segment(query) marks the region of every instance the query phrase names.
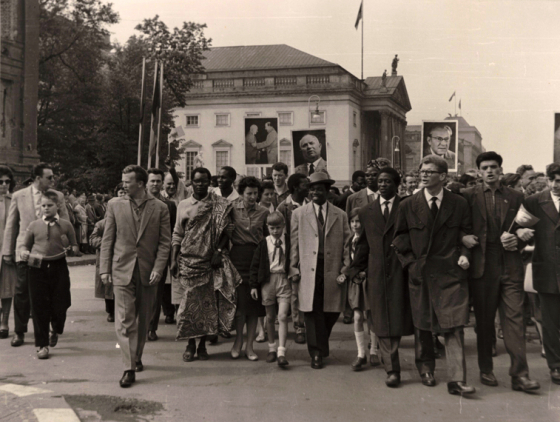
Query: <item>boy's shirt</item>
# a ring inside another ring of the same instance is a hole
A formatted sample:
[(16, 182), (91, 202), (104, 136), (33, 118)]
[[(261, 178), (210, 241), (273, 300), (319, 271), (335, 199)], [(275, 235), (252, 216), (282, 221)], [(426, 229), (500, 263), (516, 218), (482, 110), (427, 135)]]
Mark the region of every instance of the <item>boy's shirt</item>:
[(354, 234), (351, 240), (350, 245), (350, 257), (352, 261), (354, 258), (359, 237), (359, 235), (355, 234)]
[(278, 240), (280, 240), (280, 244), (278, 248), (276, 245), (276, 239), (271, 235), (267, 236), (266, 240), (267, 242), (268, 255), (270, 264), (270, 273), (285, 273), (286, 246), (285, 235), (284, 233)]
[[(68, 220), (56, 219), (49, 221), (42, 219), (35, 220), (28, 226), (23, 246), (33, 254), (39, 254), (45, 257), (45, 261), (50, 257), (61, 255), (65, 252), (65, 248), (69, 246), (68, 243), (72, 246), (77, 246), (76, 235), (73, 227)], [(65, 240), (62, 239), (65, 235)]]

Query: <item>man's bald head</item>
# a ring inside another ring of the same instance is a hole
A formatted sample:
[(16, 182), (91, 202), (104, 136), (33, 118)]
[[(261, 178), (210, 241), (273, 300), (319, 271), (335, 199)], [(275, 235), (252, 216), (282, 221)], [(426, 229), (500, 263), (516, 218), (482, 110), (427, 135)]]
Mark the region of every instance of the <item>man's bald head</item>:
[(169, 172), (165, 176), (164, 180), (163, 187), (168, 196), (171, 197), (175, 194), (177, 190), (177, 186), (176, 186), (172, 176)]
[(303, 137), (300, 141), (300, 148), (303, 154), (304, 158), (307, 163), (312, 163), (318, 160), (321, 156), (321, 152), (322, 146), (317, 137), (309, 134)]

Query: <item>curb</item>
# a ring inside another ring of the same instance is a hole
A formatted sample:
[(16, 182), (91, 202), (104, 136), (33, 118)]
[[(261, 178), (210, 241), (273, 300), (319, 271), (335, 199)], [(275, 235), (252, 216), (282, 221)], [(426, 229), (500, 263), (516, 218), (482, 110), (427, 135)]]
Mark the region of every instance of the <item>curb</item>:
[(94, 255), (93, 257), (89, 258), (82, 258), (74, 260), (68, 259), (67, 258), (67, 263), (68, 267), (80, 266), (91, 265), (95, 265), (96, 261), (96, 259)]

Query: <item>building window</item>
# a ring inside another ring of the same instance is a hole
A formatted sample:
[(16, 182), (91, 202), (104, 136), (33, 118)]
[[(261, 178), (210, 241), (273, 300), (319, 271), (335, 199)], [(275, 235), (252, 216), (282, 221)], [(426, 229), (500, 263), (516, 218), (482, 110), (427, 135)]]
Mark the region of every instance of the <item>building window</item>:
[(313, 111), (314, 112), (310, 112), (310, 123), (313, 124), (326, 124), (326, 113), (325, 111), (321, 111), (317, 112)]
[(192, 171), (194, 168), (194, 159), (198, 153), (198, 151), (186, 151), (185, 156), (185, 179), (187, 180), (191, 180), (191, 175)]
[(247, 112), (246, 114), (245, 112), (245, 117), (250, 118), (260, 117), (261, 116), (261, 112)]
[(230, 114), (216, 114), (216, 126), (229, 126), (230, 124)]
[(284, 126), (289, 126), (293, 125), (293, 112), (278, 112), (278, 119), (279, 125)]
[(199, 116), (197, 115), (187, 115), (186, 118), (186, 126), (189, 127), (199, 127)]
[(353, 126), (356, 127), (357, 127), (357, 113), (355, 110), (353, 113)]
[(247, 176), (252, 176), (257, 178), (260, 179), (266, 176), (271, 176), (272, 174), (272, 166), (247, 166), (246, 168), (246, 172)]
[(229, 165), (229, 151), (216, 151), (215, 154), (216, 169), (216, 173), (214, 174), (218, 174), (221, 168)]

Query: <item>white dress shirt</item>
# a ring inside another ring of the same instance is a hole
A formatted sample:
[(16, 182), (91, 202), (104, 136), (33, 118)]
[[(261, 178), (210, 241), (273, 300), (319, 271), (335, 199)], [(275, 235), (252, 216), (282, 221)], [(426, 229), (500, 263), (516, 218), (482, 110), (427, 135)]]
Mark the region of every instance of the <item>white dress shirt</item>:
[(559, 196), (555, 196), (551, 191), (551, 195), (552, 199), (557, 211), (560, 213), (560, 198)]
[[(443, 188), (442, 188), (440, 192), (435, 196), (437, 198), (436, 202), (438, 209), (438, 211), (441, 207), (441, 205), (443, 198), (444, 193)], [(424, 190), (424, 195), (429, 207), (431, 208), (432, 204), (432, 196), (425, 187)]]
[(377, 193), (373, 191), (367, 187), (366, 186), (366, 190), (368, 198), (372, 197), (371, 198), (371, 200), (373, 201), (378, 198), (378, 193)]
[(319, 207), (321, 207), (321, 210), (323, 218), (326, 224), (327, 216), (327, 202), (326, 202), (320, 206), (314, 202), (313, 201), (313, 205), (315, 213), (318, 219), (319, 211)]
[(316, 170), (317, 172), (317, 166), (318, 166), (321, 159), (322, 158), (320, 158), (315, 161), (316, 162), (311, 163), (307, 163), (307, 167), (308, 173), (308, 175), (310, 170), (311, 164), (313, 164), (314, 173)]
[(285, 264), (286, 250), (285, 235), (283, 234), (280, 238), (281, 242), (282, 242), (280, 246), (283, 252), (282, 257), (282, 261), (280, 261), (280, 254), (278, 253), (274, 254), (275, 248), (276, 248), (275, 244), (276, 240), (272, 235), (267, 236), (266, 240), (267, 242), (268, 255), (270, 264), (270, 273), (281, 273), (285, 272)]
[(388, 208), (389, 214), (391, 213), (393, 204), (395, 199), (395, 196), (389, 200), (385, 200), (384, 198), (380, 196), (379, 201), (380, 199), (381, 209), (382, 213), (384, 213), (386, 205), (385, 204), (387, 201), (388, 203)]

